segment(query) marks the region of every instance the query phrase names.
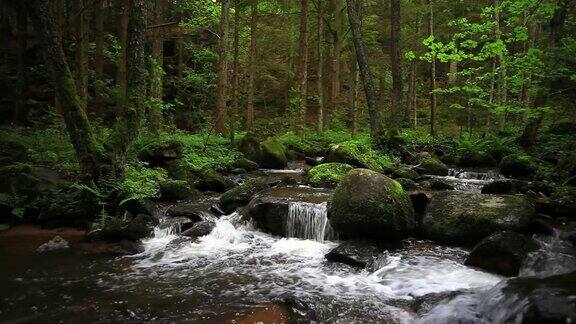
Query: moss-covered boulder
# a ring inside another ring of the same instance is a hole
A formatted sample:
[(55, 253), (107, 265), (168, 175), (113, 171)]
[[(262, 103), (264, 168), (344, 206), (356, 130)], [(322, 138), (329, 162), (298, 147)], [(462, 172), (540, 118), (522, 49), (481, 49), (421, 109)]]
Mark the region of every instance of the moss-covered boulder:
[(420, 174), (434, 175), (443, 176), (448, 176), (448, 167), (443, 163), (437, 159), (432, 157), (427, 157), (421, 161), (418, 170)]
[(243, 153), (246, 158), (253, 161), (258, 161), (260, 157), (261, 153), (261, 149), (260, 142), (254, 134), (249, 132), (241, 139), (238, 146), (239, 150)]
[(354, 169), (348, 173), (336, 188), (330, 208), (330, 222), (334, 229), (345, 236), (351, 238), (372, 239), (382, 241), (395, 241), (405, 238), (413, 231), (415, 224), (414, 211), (410, 200), (399, 183), (379, 173), (366, 169)]
[(484, 194), (510, 194), (514, 193), (515, 189), (514, 183), (510, 181), (504, 180), (496, 180), (486, 184), (482, 187), (481, 192)]
[(334, 163), (329, 163), (321, 164), (313, 168), (308, 171), (308, 179), (309, 183), (313, 186), (320, 187), (334, 187), (344, 178), (346, 174), (354, 168), (350, 165), (342, 163), (332, 162)]
[(285, 149), (283, 145), (277, 140), (273, 138), (269, 138), (261, 143), (261, 155), (259, 161), (261, 166), (266, 168), (279, 169), (284, 169), (287, 165), (288, 161), (285, 153)]
[(253, 161), (246, 158), (239, 158), (234, 162), (233, 166), (236, 168), (240, 168), (245, 170), (249, 172), (258, 170), (260, 167), (257, 163)]
[(208, 168), (200, 172), (199, 176), (200, 180), (198, 184), (198, 189), (205, 191), (224, 192), (236, 186), (236, 185), (233, 181), (219, 173), (213, 169)]
[(241, 185), (235, 188), (231, 189), (227, 191), (221, 196), (220, 201), (220, 205), (223, 211), (227, 214), (229, 214), (233, 212), (239, 207), (247, 205), (257, 193), (258, 193), (269, 188), (269, 187), (265, 180), (258, 178), (253, 179), (249, 179)]
[(358, 146), (348, 142), (342, 143), (330, 146), (329, 150), (327, 152), (323, 161), (325, 163), (335, 162), (347, 164), (360, 168), (370, 169), (378, 172), (382, 172), (382, 167), (372, 158), (360, 150)]
[(533, 239), (529, 237), (515, 232), (504, 231), (493, 234), (481, 241), (470, 253), (465, 262), (466, 265), (471, 266), (506, 276), (518, 276), (522, 264), (528, 254), (539, 249), (539, 244)]
[(166, 201), (170, 201), (187, 200), (196, 198), (196, 193), (194, 189), (189, 185), (187, 181), (181, 180), (169, 180), (161, 183), (160, 186), (160, 196), (161, 200)]
[(149, 163), (152, 166), (162, 166), (165, 162), (177, 159), (182, 156), (183, 146), (181, 142), (174, 140), (169, 141), (156, 141), (148, 144), (141, 149), (138, 153), (138, 157), (141, 161)]
[(422, 222), (423, 235), (428, 238), (445, 244), (460, 244), (470, 246), (474, 245), (486, 237), (500, 231), (511, 231), (523, 233), (530, 232), (530, 227), (536, 214), (535, 209), (525, 196), (505, 196), (489, 195), (473, 192), (447, 191), (435, 194), (432, 198)]
[(493, 167), (498, 165), (496, 159), (489, 154), (485, 152), (471, 151), (465, 151), (460, 157), (458, 161), (458, 165), (462, 167)]
[(525, 178), (534, 175), (536, 171), (536, 167), (530, 157), (525, 155), (512, 154), (504, 157), (500, 163), (499, 166), (500, 171), (503, 175), (512, 177)]
[(385, 170), (385, 173), (389, 175), (390, 177), (395, 179), (402, 178), (413, 180), (419, 179), (420, 175), (416, 171), (408, 167), (401, 165), (400, 166), (390, 167)]

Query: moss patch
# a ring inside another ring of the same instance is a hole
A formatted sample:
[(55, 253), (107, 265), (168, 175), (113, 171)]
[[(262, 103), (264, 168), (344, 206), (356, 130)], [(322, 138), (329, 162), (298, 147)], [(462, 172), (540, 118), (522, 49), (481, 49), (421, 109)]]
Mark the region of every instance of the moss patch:
[(340, 163), (332, 162), (334, 163), (329, 163), (321, 164), (309, 170), (308, 175), (310, 184), (313, 186), (322, 187), (328, 187), (335, 186), (344, 178), (347, 173), (353, 169), (351, 165)]

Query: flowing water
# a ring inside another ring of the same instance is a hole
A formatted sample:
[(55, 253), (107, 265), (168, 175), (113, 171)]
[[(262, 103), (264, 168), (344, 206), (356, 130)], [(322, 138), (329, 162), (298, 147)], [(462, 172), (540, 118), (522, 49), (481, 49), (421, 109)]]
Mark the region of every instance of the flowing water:
[[(210, 234), (193, 241), (179, 236), (180, 223), (162, 215), (152, 237), (143, 241), (144, 251), (134, 256), (111, 258), (82, 253), (72, 250), (53, 255), (37, 255), (33, 252), (20, 253), (11, 244), (3, 244), (0, 235), (0, 285), (3, 291), (0, 301), (0, 322), (12, 321), (25, 322), (50, 321), (81, 322), (87, 320), (105, 322), (175, 321), (229, 323), (279, 322), (288, 318), (306, 322), (313, 318), (322, 322), (361, 323), (387, 322), (398, 323), (426, 322), (431, 323), (446, 323), (464, 320), (481, 323), (477, 309), (495, 307), (504, 302), (495, 288), (504, 278), (462, 265), (468, 253), (465, 249), (440, 246), (428, 241), (407, 240), (397, 248), (380, 254), (370, 270), (359, 270), (342, 264), (326, 262), (324, 255), (338, 245), (336, 235), (330, 227), (326, 210), (329, 191), (296, 186), (271, 190), (276, 195), (291, 198), (286, 226), (287, 238), (277, 237), (262, 232), (238, 213), (216, 218), (208, 212), (201, 214), (217, 224)], [(543, 240), (544, 249), (533, 255), (522, 270), (524, 274), (539, 275), (571, 269), (574, 260), (564, 251), (566, 247), (557, 239)], [(300, 312), (289, 312), (286, 301), (298, 301)], [(214, 199), (197, 203), (207, 211)], [(553, 268), (561, 257), (566, 269)], [(449, 297), (439, 305), (433, 300)]]
[(473, 191), (480, 191), (484, 185), (491, 182), (495, 180), (502, 180), (507, 179), (495, 170), (469, 171), (462, 170), (456, 169), (449, 169), (449, 172), (447, 176), (433, 176), (431, 177), (441, 179), (453, 185), (456, 190)]

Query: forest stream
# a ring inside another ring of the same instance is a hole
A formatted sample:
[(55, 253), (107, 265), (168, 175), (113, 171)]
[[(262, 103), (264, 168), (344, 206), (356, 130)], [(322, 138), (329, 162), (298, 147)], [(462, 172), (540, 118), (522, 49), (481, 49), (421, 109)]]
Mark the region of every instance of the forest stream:
[[(34, 249), (47, 239), (31, 234), (25, 242), (10, 239), (10, 231), (0, 234), (0, 282), (3, 292), (0, 302), (0, 322), (28, 322), (47, 321), (80, 322), (86, 319), (99, 322), (134, 322), (175, 321), (229, 323), (263, 323), (300, 321), (341, 322), (446, 323), (456, 321), (497, 322), (518, 307), (522, 307), (522, 302), (505, 297), (501, 289), (506, 278), (463, 265), (469, 251), (462, 248), (441, 246), (429, 241), (410, 239), (378, 255), (369, 268), (360, 270), (341, 263), (328, 262), (324, 256), (338, 245), (338, 237), (331, 228), (327, 216), (327, 204), (332, 190), (295, 184), (272, 189), (266, 194), (290, 199), (286, 229), (287, 237), (272, 236), (261, 231), (242, 216), (242, 210), (218, 218), (209, 208), (219, 196), (208, 196), (194, 203), (205, 221), (212, 221), (216, 224), (209, 234), (192, 241), (179, 235), (182, 226), (179, 219), (165, 216), (169, 205), (159, 205), (157, 209), (159, 224), (155, 227), (153, 236), (143, 241), (144, 250), (140, 254), (112, 258), (71, 249), (38, 255)], [(576, 269), (576, 258), (564, 252), (562, 244), (557, 238), (541, 237), (542, 248), (530, 256), (521, 269), (520, 276), (561, 274)], [(452, 171), (446, 179), (454, 183), (459, 190), (476, 190), (479, 182), (500, 176), (495, 173), (467, 173)], [(288, 176), (298, 179), (303, 171), (296, 166), (293, 170), (260, 170), (257, 175), (269, 178)], [(62, 233), (69, 238), (75, 233)]]

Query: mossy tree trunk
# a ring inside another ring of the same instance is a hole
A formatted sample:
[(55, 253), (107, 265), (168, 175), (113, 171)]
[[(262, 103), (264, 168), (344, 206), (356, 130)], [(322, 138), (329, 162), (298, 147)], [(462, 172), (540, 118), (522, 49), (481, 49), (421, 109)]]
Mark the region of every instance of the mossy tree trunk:
[(104, 86), (103, 82), (104, 78), (104, 34), (105, 8), (104, 10), (105, 0), (94, 0), (94, 25), (95, 33), (94, 31), (95, 48), (94, 69), (95, 73), (94, 86), (94, 108), (99, 111), (103, 105), (103, 96)]
[(246, 123), (246, 130), (250, 130), (252, 128), (254, 120), (254, 82), (256, 70), (256, 38), (257, 18), (257, 14), (258, 0), (252, 0), (251, 5), (250, 35), (249, 63), (248, 72), (247, 100)]
[(378, 101), (371, 74), (369, 70), (365, 47), (362, 37), (359, 17), (357, 11), (356, 0), (347, 0), (348, 15), (350, 23), (356, 56), (360, 72), (360, 76), (363, 84), (370, 118), (370, 122), (371, 134), (373, 142), (376, 143), (380, 140), (381, 130), (381, 112), (378, 106)]
[(57, 96), (60, 100), (61, 112), (83, 174), (86, 178), (97, 179), (101, 174), (101, 168), (105, 159), (104, 152), (96, 140), (78, 95), (73, 77), (66, 60), (62, 47), (61, 39), (58, 34), (54, 20), (47, 1), (39, 0), (30, 0), (28, 3), (30, 7), (32, 21), (38, 36), (38, 40), (43, 50)]
[(73, 2), (74, 8), (72, 15), (74, 29), (75, 49), (75, 72), (76, 86), (82, 107), (85, 109), (87, 108), (87, 101), (88, 95), (87, 91), (88, 87), (88, 73), (87, 50), (88, 45), (87, 38), (87, 33), (85, 21), (85, 5), (84, 0), (76, 0)]
[(399, 132), (403, 120), (402, 97), (403, 87), (402, 80), (401, 61), (400, 36), (401, 32), (400, 28), (400, 0), (391, 0), (391, 49), (390, 53), (392, 80), (391, 115), (389, 119), (390, 123), (389, 127), (390, 131), (390, 136), (394, 136)]
[(233, 144), (234, 142), (235, 133), (236, 127), (238, 114), (239, 98), (239, 41), (240, 19), (240, 0), (235, 0), (234, 8), (235, 12), (234, 20), (233, 43), (233, 55), (232, 78), (232, 90), (231, 88), (232, 96), (230, 126), (230, 139)]
[(300, 0), (301, 9), (300, 16), (299, 54), (299, 60), (298, 64), (297, 75), (299, 95), (298, 120), (294, 120), (297, 124), (299, 129), (305, 127), (306, 121), (307, 87), (308, 49), (308, 20), (309, 4), (308, 0)]
[(226, 116), (226, 91), (228, 80), (227, 73), (228, 75), (228, 25), (230, 0), (221, 0), (221, 12), (219, 36), (220, 37), (218, 51), (219, 55), (218, 70), (216, 97), (216, 105), (214, 115), (214, 129), (217, 134), (225, 134)]

